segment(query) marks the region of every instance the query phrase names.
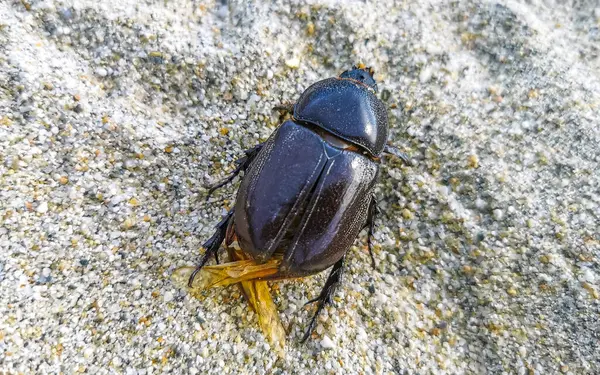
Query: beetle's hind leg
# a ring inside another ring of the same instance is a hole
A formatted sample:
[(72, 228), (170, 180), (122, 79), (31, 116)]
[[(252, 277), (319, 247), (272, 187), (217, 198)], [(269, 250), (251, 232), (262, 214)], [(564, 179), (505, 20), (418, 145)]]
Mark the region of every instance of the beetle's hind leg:
[(315, 327), (317, 318), (323, 309), (327, 304), (332, 302), (332, 296), (336, 288), (340, 284), (342, 277), (342, 272), (345, 258), (345, 254), (339, 261), (335, 263), (327, 279), (324, 287), (318, 297), (307, 302), (306, 304), (317, 302), (318, 304), (317, 309), (311, 320), (309, 326), (300, 342), (304, 343), (308, 339)]
[(207, 202), (214, 191), (223, 186), (229, 183), (241, 172), (246, 171), (258, 154), (265, 143), (261, 143), (248, 150), (244, 151), (245, 156), (235, 161), (237, 165), (236, 169), (226, 178), (218, 183), (214, 185), (210, 186), (206, 198)]
[(234, 209), (231, 209), (227, 214), (223, 220), (216, 225), (216, 230), (212, 237), (207, 240), (202, 246), (206, 250), (202, 257), (199, 264), (190, 276), (188, 283), (187, 285), (191, 287), (194, 279), (197, 274), (207, 262), (210, 256), (214, 255), (218, 263), (217, 252), (218, 250), (225, 239), (228, 227), (230, 222), (233, 218)]

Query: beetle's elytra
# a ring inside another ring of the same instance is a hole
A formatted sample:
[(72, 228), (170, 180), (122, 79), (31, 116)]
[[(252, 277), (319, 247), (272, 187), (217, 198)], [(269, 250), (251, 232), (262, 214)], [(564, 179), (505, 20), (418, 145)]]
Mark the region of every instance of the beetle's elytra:
[(333, 267), (324, 288), (317, 299), (319, 306), (302, 341), (307, 338), (314, 327), (316, 317), (330, 299), (334, 289), (340, 281), (345, 255), (362, 229), (369, 227), (369, 251), (371, 240), (376, 203), (373, 193), (379, 166), (379, 156), (385, 151), (388, 134), (388, 118), (384, 105), (376, 96), (377, 88), (372, 69), (354, 67), (338, 77), (322, 80), (307, 88), (293, 107), (293, 118), (282, 123), (266, 142), (246, 151), (244, 157), (237, 161), (237, 168), (229, 178), (211, 188), (209, 193), (229, 182), (240, 172), (245, 172), (238, 191), (235, 206), (216, 227), (216, 232), (203, 246), (206, 250), (198, 266), (190, 278), (190, 286), (196, 274), (219, 248), (224, 240), (228, 244), (236, 239), (242, 252), (259, 264), (275, 257), (282, 258), (278, 271), (265, 279), (278, 279), (311, 275)]

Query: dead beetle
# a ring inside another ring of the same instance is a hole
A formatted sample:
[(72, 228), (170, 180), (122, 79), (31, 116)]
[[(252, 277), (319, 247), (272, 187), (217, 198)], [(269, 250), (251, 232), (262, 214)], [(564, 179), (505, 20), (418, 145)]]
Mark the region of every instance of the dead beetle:
[(395, 154), (408, 163), (407, 157), (386, 145), (388, 136), (388, 119), (385, 106), (376, 96), (377, 86), (370, 68), (354, 67), (337, 77), (322, 80), (307, 88), (292, 108), (293, 118), (282, 123), (267, 141), (245, 152), (245, 156), (237, 161), (237, 168), (226, 180), (210, 188), (209, 193), (231, 181), (240, 172), (245, 172), (238, 191), (235, 205), (216, 227), (216, 232), (203, 246), (206, 250), (198, 266), (190, 277), (189, 284), (211, 256), (215, 256), (222, 242), (235, 237), (242, 251), (259, 264), (275, 256), (283, 257), (278, 271), (267, 279), (293, 278), (314, 274), (333, 266), (323, 289), (317, 298), (318, 308), (302, 341), (307, 339), (314, 327), (317, 315), (331, 299), (332, 293), (340, 281), (345, 255), (362, 229), (369, 227), (368, 243), (372, 261), (371, 243), (374, 219), (377, 208), (373, 193), (378, 173), (380, 156), (384, 152)]

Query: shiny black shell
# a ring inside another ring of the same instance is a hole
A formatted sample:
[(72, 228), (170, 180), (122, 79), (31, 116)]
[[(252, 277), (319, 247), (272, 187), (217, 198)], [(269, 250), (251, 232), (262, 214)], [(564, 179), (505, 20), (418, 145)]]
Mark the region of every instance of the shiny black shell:
[(279, 272), (274, 278), (302, 276), (319, 272), (331, 266), (344, 255), (365, 225), (378, 170), (378, 164), (363, 154), (336, 147), (308, 126), (289, 120), (279, 127), (265, 144), (249, 169), (239, 188), (234, 215), (234, 229), (240, 247), (257, 262), (264, 262), (278, 252), (283, 254), (283, 262)]
[(317, 82), (305, 90), (294, 107), (293, 117), (298, 121), (313, 124), (335, 135), (364, 149), (372, 156), (379, 156), (384, 149), (388, 135), (388, 118), (384, 104), (378, 99), (373, 90), (355, 80), (338, 78), (331, 78)]

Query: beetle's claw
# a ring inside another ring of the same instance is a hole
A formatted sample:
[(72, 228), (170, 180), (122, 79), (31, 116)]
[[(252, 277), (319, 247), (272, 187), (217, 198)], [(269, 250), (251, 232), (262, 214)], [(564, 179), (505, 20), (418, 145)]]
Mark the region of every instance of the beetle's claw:
[(369, 252), (371, 260), (371, 265), (373, 269), (376, 269), (376, 263), (372, 250), (371, 246), (369, 246)]
[(208, 260), (208, 251), (204, 253), (199, 264), (194, 270), (191, 274), (188, 280), (188, 287), (192, 287), (194, 279)]
[(231, 182), (241, 171), (245, 169), (244, 166), (248, 158), (244, 157), (235, 161), (238, 165), (236, 168), (228, 177), (214, 185), (210, 186), (206, 197), (206, 201), (208, 201), (213, 192)]
[(214, 192), (215, 191), (220, 187), (224, 185), (224, 184), (222, 185), (214, 185), (210, 187), (207, 193), (207, 195), (205, 199), (205, 202), (208, 202), (210, 197), (211, 197)]
[(367, 242), (368, 246), (368, 250), (371, 260), (371, 264), (373, 269), (377, 268), (376, 267), (376, 264), (373, 252), (372, 245), (372, 238), (373, 234), (372, 229), (372, 225), (371, 223), (369, 230)]
[(311, 320), (307, 329), (300, 341), (301, 343), (305, 343), (308, 338), (311, 334), (315, 327), (317, 318), (321, 312), (327, 304), (331, 303), (331, 296), (333, 292), (335, 287), (339, 281), (335, 281), (327, 285), (318, 297), (311, 300), (306, 303), (305, 306), (309, 304), (314, 302), (318, 302), (318, 306), (316, 311)]
[(300, 343), (304, 344), (310, 336), (315, 327), (316, 321), (316, 314), (311, 320), (311, 321), (308, 328), (300, 341)]
[(244, 151), (245, 156), (242, 157), (235, 160), (236, 167), (232, 173), (228, 177), (214, 185), (208, 187), (208, 192), (206, 197), (206, 201), (208, 201), (213, 192), (223, 186), (231, 182), (240, 172), (244, 172), (249, 167), (256, 156), (261, 149), (264, 143), (260, 143), (252, 148)]
[(294, 112), (294, 104), (290, 103), (286, 103), (286, 104), (277, 105), (273, 107), (274, 112), (275, 111), (278, 111), (283, 113), (283, 115), (290, 113), (290, 114)]
[(234, 209), (231, 209), (223, 219), (216, 226), (216, 232), (201, 246), (206, 249), (201, 259), (199, 264), (196, 268), (192, 273), (188, 281), (188, 286), (192, 287), (194, 279), (197, 274), (206, 263), (210, 257), (210, 256), (214, 255), (218, 264), (218, 257), (217, 252), (225, 238), (226, 232), (229, 222), (233, 217)]
[(319, 296), (308, 301), (303, 305), (306, 306), (313, 303), (314, 303), (318, 301), (324, 301), (325, 305), (326, 304), (332, 301), (331, 300), (330, 295), (327, 294), (327, 286), (319, 295)]
[(400, 151), (395, 147), (388, 144), (389, 145), (386, 145), (384, 149), (384, 153), (396, 156), (396, 157), (400, 158), (403, 162), (405, 164), (408, 166), (413, 166), (413, 164), (411, 161), (409, 156), (405, 153)]
[(371, 262), (373, 269), (376, 269), (376, 264), (373, 252), (372, 245), (372, 240), (374, 236), (374, 231), (375, 219), (376, 215), (380, 212), (375, 196), (373, 194), (369, 208), (369, 212), (367, 220), (368, 230), (367, 242), (369, 254), (371, 259)]
[(413, 165), (407, 153), (399, 152), (396, 156), (400, 158), (407, 166), (413, 166)]
[(304, 343), (308, 338), (312, 332), (314, 330), (317, 318), (326, 305), (332, 301), (332, 296), (336, 286), (340, 283), (342, 275), (343, 264), (345, 257), (344, 255), (342, 258), (335, 263), (322, 291), (317, 298), (308, 301), (305, 305), (315, 302), (318, 302), (317, 310), (313, 316), (305, 333), (300, 342)]

